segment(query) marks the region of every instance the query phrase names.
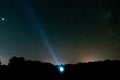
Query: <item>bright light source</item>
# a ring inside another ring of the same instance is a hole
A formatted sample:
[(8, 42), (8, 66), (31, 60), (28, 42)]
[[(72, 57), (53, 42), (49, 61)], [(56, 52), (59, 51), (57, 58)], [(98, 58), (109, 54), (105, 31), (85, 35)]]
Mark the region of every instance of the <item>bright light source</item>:
[(2, 17), (1, 20), (4, 21), (5, 21), (5, 18)]
[(59, 68), (60, 73), (63, 73), (65, 70), (63, 66), (59, 66), (58, 68)]

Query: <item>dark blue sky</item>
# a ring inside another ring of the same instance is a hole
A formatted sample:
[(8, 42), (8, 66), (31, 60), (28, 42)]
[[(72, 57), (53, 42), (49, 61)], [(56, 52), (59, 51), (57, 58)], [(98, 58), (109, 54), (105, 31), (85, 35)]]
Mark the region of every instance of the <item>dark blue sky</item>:
[[(38, 22), (43, 30), (49, 41), (51, 46), (54, 51), (57, 58), (60, 63), (74, 63), (82, 61), (92, 61), (96, 60), (113, 59), (120, 59), (120, 27), (119, 29), (120, 23), (120, 9), (119, 11), (120, 5), (119, 7), (120, 2), (116, 0), (90, 0), (92, 1), (86, 0), (73, 0), (75, 1), (69, 0), (28, 0), (28, 4), (29, 3), (33, 4), (31, 5), (34, 10), (35, 14), (39, 20)], [(0, 24), (0, 59), (1, 57), (3, 63), (7, 63), (9, 58), (13, 56), (22, 56), (28, 59), (46, 61), (50, 62), (55, 63), (54, 60), (39, 34), (38, 33), (34, 28), (30, 20), (30, 18), (23, 7), (19, 2), (21, 0), (0, 0), (0, 19), (1, 17)], [(4, 22), (1, 18), (5, 18)]]

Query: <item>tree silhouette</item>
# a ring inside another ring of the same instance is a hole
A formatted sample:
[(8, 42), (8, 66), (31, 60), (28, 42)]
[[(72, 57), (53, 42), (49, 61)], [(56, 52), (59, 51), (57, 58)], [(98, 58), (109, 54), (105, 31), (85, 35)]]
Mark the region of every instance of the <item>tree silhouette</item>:
[(25, 58), (21, 57), (14, 57), (16, 56), (12, 57), (9, 61), (9, 65), (16, 65), (21, 64), (25, 62)]
[(0, 65), (0, 75), (6, 76), (10, 76), (12, 79), (16, 77), (15, 76), (19, 78), (24, 79), (24, 77), (27, 77), (29, 79), (33, 78), (36, 79), (53, 80), (76, 80), (87, 79), (89, 75), (89, 79), (95, 79), (97, 77), (101, 78), (101, 79), (110, 77), (111, 78), (115, 78), (120, 79), (120, 77), (116, 75), (119, 75), (120, 69), (120, 61), (116, 60), (110, 60), (100, 61), (84, 63), (72, 64), (66, 64), (64, 65), (65, 71), (65, 72), (61, 74), (58, 69), (58, 65), (56, 65), (56, 66), (50, 63), (46, 63), (38, 61), (25, 60), (23, 57), (13, 57), (9, 60), (9, 64), (7, 65)]

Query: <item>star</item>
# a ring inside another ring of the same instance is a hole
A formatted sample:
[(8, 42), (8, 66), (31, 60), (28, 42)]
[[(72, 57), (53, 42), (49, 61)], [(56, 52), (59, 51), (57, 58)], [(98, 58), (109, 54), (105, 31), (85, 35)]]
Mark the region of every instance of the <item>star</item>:
[(5, 18), (3, 17), (0, 19), (3, 21), (5, 21)]

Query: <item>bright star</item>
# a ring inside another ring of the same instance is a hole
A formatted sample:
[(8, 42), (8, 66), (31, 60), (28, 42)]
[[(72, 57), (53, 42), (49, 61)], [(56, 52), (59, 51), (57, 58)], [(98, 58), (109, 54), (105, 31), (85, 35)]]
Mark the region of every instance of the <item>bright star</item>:
[(4, 21), (5, 21), (5, 18), (2, 17), (1, 20)]

